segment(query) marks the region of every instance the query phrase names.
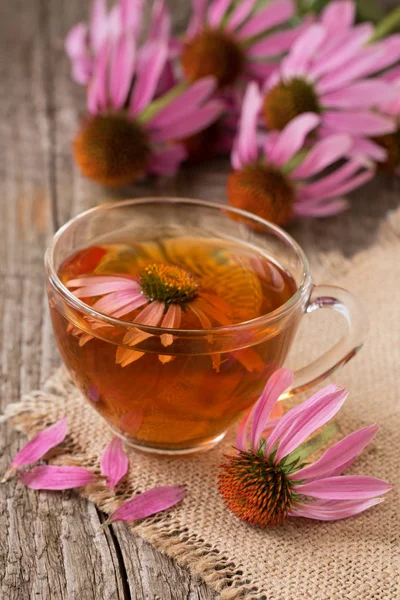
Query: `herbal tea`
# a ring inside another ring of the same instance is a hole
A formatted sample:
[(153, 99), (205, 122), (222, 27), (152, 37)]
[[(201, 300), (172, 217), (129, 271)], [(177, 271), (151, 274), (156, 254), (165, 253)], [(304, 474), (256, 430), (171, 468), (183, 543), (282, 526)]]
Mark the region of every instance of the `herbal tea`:
[[(269, 376), (285, 358), (300, 316), (293, 318), (284, 325), (266, 324), (262, 338), (252, 337), (247, 328), (229, 330), (230, 325), (247, 322), (272, 312), (286, 302), (297, 291), (293, 277), (276, 263), (251, 247), (234, 241), (210, 238), (178, 237), (138, 243), (128, 240), (118, 244), (111, 243), (95, 245), (79, 251), (64, 261), (59, 270), (59, 278), (70, 291), (92, 309), (90, 316), (71, 304), (62, 309), (49, 289), (52, 319), (61, 354), (79, 388), (115, 431), (137, 447), (163, 451), (175, 451), (206, 447), (211, 444), (258, 398)], [(113, 322), (102, 320), (101, 315), (115, 318)]]

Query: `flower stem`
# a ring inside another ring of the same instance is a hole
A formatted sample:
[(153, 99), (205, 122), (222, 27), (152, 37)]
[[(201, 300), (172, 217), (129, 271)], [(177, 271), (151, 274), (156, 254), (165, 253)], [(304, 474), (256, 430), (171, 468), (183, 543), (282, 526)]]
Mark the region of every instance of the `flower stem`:
[(400, 6), (392, 11), (377, 24), (374, 34), (370, 41), (374, 42), (379, 40), (386, 36), (395, 30), (400, 26)]

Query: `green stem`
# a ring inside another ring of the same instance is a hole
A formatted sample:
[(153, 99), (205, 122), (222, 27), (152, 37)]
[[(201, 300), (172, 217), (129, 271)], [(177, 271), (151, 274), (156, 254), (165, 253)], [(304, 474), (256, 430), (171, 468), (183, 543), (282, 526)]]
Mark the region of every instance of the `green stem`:
[(400, 6), (392, 11), (385, 17), (380, 21), (376, 27), (374, 34), (370, 41), (374, 42), (379, 40), (386, 36), (395, 30), (400, 26)]

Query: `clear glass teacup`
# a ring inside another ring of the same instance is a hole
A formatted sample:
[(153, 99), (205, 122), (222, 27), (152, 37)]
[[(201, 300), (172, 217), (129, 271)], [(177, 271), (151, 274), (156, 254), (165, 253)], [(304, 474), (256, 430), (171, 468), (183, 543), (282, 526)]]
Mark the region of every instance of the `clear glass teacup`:
[[(59, 230), (46, 254), (49, 305), (56, 340), (63, 359), (74, 381), (86, 399), (102, 416), (113, 431), (136, 449), (163, 454), (187, 454), (211, 448), (223, 438), (227, 430), (258, 398), (269, 376), (284, 363), (301, 319), (305, 314), (320, 308), (329, 308), (342, 314), (347, 320), (348, 334), (316, 361), (297, 372), (291, 394), (301, 391), (320, 381), (350, 359), (362, 345), (367, 328), (364, 314), (357, 300), (348, 292), (338, 287), (313, 285), (307, 258), (296, 242), (282, 229), (253, 215), (218, 203), (174, 198), (144, 198), (102, 205), (78, 215)], [(112, 300), (128, 306), (130, 288), (136, 289), (138, 307), (126, 315), (120, 309), (100, 311), (99, 306), (109, 307)], [(76, 292), (89, 278), (101, 284), (89, 298)], [(123, 295), (114, 296), (110, 276), (116, 278)], [(156, 317), (155, 325), (139, 315), (142, 310)]]

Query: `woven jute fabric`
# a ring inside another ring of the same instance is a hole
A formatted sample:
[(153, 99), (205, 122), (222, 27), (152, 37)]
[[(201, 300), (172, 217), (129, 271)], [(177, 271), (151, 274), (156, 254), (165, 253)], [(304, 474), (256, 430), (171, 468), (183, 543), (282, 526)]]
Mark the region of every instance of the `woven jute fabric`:
[[(135, 532), (205, 579), (225, 599), (240, 598), (274, 600), (388, 600), (400, 597), (398, 496), (400, 465), (400, 434), (399, 411), (400, 385), (400, 264), (399, 245), (387, 243), (364, 251), (351, 260), (336, 256), (321, 262), (316, 282), (329, 281), (349, 289), (362, 299), (369, 315), (370, 331), (367, 343), (357, 357), (333, 376), (333, 380), (348, 387), (350, 396), (338, 419), (342, 435), (374, 422), (380, 423), (381, 430), (367, 452), (356, 461), (350, 472), (377, 476), (392, 482), (395, 488), (382, 504), (355, 518), (329, 523), (290, 518), (283, 527), (265, 530), (256, 529), (243, 523), (226, 510), (217, 490), (217, 472), (224, 453), (229, 452), (233, 441), (233, 433), (217, 448), (206, 454), (184, 459), (159, 459), (131, 452), (129, 474), (113, 494), (102, 482), (82, 489), (81, 493), (108, 514), (133, 494), (158, 485), (186, 484), (188, 493), (181, 504), (167, 512), (130, 526)], [(49, 461), (54, 464), (77, 464), (99, 471), (99, 456), (111, 435), (101, 419), (81, 397), (63, 369), (59, 369), (41, 390), (32, 392), (19, 403), (9, 406), (7, 415), (13, 426), (30, 436), (68, 414), (69, 434), (66, 442)], [(307, 316), (294, 355), (304, 360), (321, 352), (338, 333), (338, 322), (326, 311), (326, 317), (309, 322)]]

